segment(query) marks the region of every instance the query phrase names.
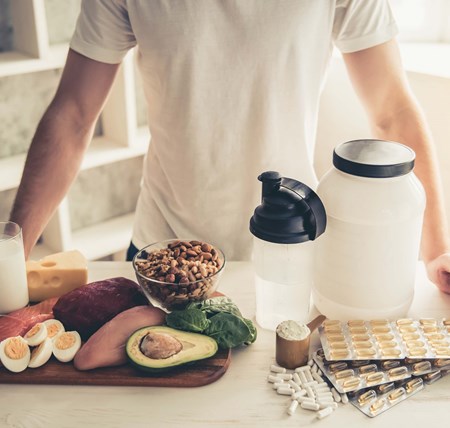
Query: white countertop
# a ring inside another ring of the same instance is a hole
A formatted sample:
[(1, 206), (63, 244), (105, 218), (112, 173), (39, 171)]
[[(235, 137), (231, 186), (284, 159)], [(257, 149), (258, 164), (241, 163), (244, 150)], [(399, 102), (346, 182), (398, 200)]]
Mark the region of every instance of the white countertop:
[[(450, 396), (450, 375), (373, 419), (369, 419), (350, 404), (342, 405), (330, 416), (319, 421), (315, 413), (299, 408), (294, 416), (287, 416), (286, 409), (291, 398), (277, 395), (266, 380), (269, 366), (274, 362), (275, 344), (274, 333), (259, 328), (257, 341), (251, 346), (233, 351), (230, 367), (223, 377), (211, 385), (195, 388), (116, 387), (73, 386), (0, 385), (0, 427), (46, 428), (55, 427), (174, 427), (285, 427), (314, 426), (339, 428), (360, 426), (367, 423), (374, 427), (441, 427), (447, 421)], [(251, 263), (229, 262), (225, 270), (219, 289), (235, 301), (246, 317), (254, 318), (255, 310), (253, 272)], [(442, 295), (425, 277), (423, 266), (419, 265), (415, 297), (410, 313), (410, 317), (441, 317), (450, 315), (450, 296)], [(95, 262), (90, 265), (90, 281), (117, 276), (124, 276), (134, 279), (131, 264), (123, 262)]]

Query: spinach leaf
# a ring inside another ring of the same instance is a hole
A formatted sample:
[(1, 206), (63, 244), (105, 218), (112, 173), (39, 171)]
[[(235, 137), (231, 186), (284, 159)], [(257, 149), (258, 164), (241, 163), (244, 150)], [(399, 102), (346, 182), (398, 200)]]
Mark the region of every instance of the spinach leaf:
[(242, 344), (247, 341), (252, 334), (247, 324), (242, 318), (230, 313), (222, 312), (215, 315), (210, 318), (210, 324), (204, 333), (217, 341), (220, 348), (232, 348)]
[(247, 339), (244, 343), (247, 345), (248, 345), (255, 342), (257, 337), (257, 330), (253, 323), (250, 319), (243, 318), (243, 320), (246, 324), (249, 329), (250, 333), (249, 337)]
[(176, 329), (181, 330), (200, 333), (207, 328), (210, 323), (205, 313), (198, 309), (192, 308), (193, 309), (188, 309), (176, 311), (167, 314), (166, 318), (166, 322), (168, 326)]
[(235, 315), (242, 318), (242, 314), (236, 304), (232, 302), (232, 300), (225, 296), (220, 296), (216, 297), (210, 298), (200, 302), (191, 302), (187, 307), (187, 309), (195, 308), (201, 310), (210, 316), (221, 312), (228, 313)]

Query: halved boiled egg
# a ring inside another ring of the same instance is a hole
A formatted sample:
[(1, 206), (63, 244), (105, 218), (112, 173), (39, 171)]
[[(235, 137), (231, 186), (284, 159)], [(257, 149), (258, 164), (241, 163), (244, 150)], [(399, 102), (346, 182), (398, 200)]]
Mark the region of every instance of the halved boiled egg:
[(72, 360), (75, 356), (81, 346), (81, 339), (79, 333), (75, 331), (71, 331), (67, 332), (64, 332), (58, 335), (53, 341), (53, 354), (59, 361), (64, 362), (68, 362)]
[(47, 330), (47, 337), (51, 338), (52, 339), (56, 338), (57, 336), (65, 331), (63, 324), (59, 321), (55, 319), (50, 319), (43, 322), (46, 326)]
[(46, 325), (43, 323), (38, 323), (30, 329), (25, 335), (24, 338), (26, 342), (27, 342), (29, 346), (37, 346), (41, 344), (46, 339), (48, 334)]
[(18, 373), (24, 371), (27, 367), (29, 363), (30, 359), (30, 349), (26, 341), (20, 335), (15, 337), (7, 338), (0, 343), (0, 359), (5, 368), (10, 371)]
[(31, 358), (28, 367), (32, 368), (36, 368), (40, 367), (46, 363), (50, 358), (52, 354), (53, 348), (53, 342), (51, 338), (46, 338), (40, 345), (33, 349), (31, 353)]

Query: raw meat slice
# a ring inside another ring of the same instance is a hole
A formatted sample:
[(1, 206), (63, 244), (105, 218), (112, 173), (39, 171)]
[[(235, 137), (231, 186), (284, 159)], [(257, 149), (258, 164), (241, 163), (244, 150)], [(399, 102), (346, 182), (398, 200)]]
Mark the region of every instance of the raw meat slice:
[(36, 305), (29, 306), (12, 312), (6, 315), (0, 315), (0, 341), (1, 341), (9, 337), (18, 336), (22, 336), (37, 323), (53, 318), (52, 309), (59, 298), (50, 298)]
[(164, 323), (166, 313), (158, 308), (150, 306), (137, 306), (121, 313), (108, 322), (102, 327), (89, 339), (75, 356), (74, 365), (79, 370), (88, 370), (100, 367), (107, 367), (120, 365), (125, 363), (127, 359), (125, 349), (126, 342), (131, 334), (140, 328), (155, 325), (160, 325)]
[(102, 326), (118, 314), (133, 307), (148, 304), (148, 300), (141, 292), (137, 283), (126, 278), (118, 277), (91, 283), (76, 289), (59, 298), (58, 303), (54, 306), (53, 311), (55, 318), (62, 322), (67, 330), (77, 330), (85, 341)]

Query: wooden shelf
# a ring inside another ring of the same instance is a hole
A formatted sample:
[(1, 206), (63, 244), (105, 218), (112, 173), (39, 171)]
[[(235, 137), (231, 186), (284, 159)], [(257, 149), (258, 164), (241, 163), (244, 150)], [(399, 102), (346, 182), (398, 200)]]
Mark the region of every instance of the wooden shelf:
[[(149, 131), (145, 128), (139, 128), (137, 132), (134, 144), (130, 147), (121, 145), (104, 137), (100, 137), (94, 138), (86, 154), (82, 163), (81, 170), (85, 170), (115, 162), (144, 155), (148, 149), (149, 137)], [(27, 155), (22, 154), (6, 158), (0, 159), (0, 191), (10, 190), (18, 187)]]

